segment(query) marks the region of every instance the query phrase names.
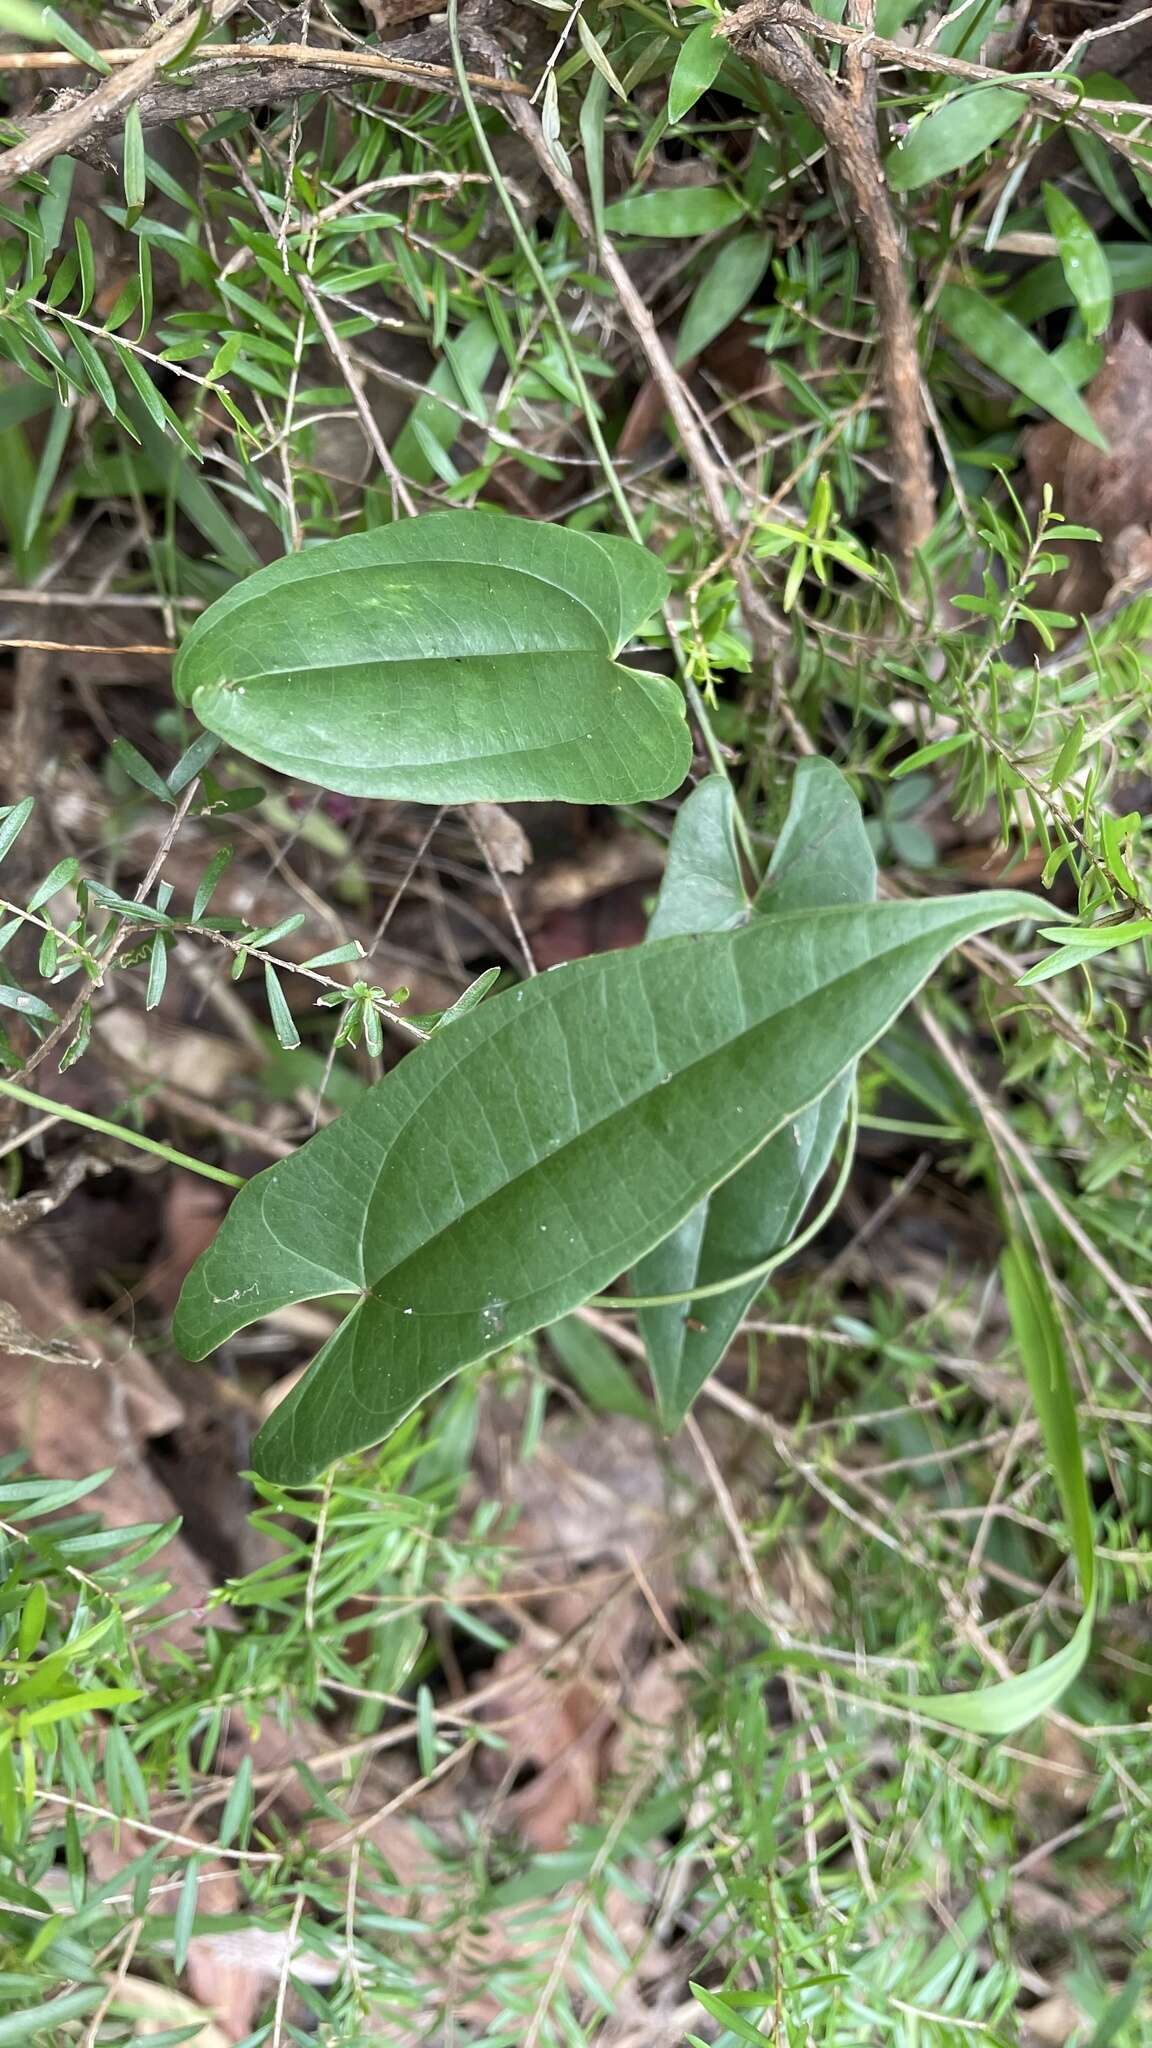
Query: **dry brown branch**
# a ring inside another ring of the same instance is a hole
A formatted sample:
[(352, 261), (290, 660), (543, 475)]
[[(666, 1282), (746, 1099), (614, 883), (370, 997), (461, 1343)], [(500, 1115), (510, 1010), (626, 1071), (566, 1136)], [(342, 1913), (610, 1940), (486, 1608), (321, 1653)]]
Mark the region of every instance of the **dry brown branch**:
[[(389, 80), (429, 93), (455, 90), (451, 67), (424, 58), (421, 51), (437, 52), (445, 46), (442, 29), (410, 37), (387, 56), (365, 51), (341, 51), (294, 44), (201, 46), (180, 79), (146, 81), (136, 92), (115, 94), (95, 119), (85, 117), (103, 92), (103, 86), (46, 116), (25, 122), (25, 140), (0, 158), (0, 187), (62, 150), (83, 156), (120, 132), (130, 104), (136, 99), (145, 129), (194, 118), (213, 118), (224, 112), (291, 101), (311, 92), (368, 81)], [(529, 86), (477, 72), (468, 76), (474, 90), (491, 98), (528, 94)], [(138, 51), (114, 49), (100, 52), (107, 62), (122, 69), (105, 84), (122, 88)], [(0, 53), (0, 70), (17, 67), (6, 60), (16, 57), (20, 68), (45, 68), (45, 53)], [(67, 139), (61, 139), (64, 118), (70, 123)], [(14, 170), (5, 168), (17, 156), (23, 157)], [(48, 61), (65, 53), (48, 52)]]
[(921, 399), (916, 327), (908, 295), (902, 243), (887, 192), (876, 129), (874, 64), (875, 44), (866, 22), (858, 24), (849, 38), (843, 84), (837, 84), (817, 60), (799, 30), (816, 20), (807, 10), (775, 0), (754, 0), (725, 21), (723, 32), (755, 66), (790, 93), (826, 141), (830, 162), (851, 198), (856, 234), (866, 261), (876, 307), (880, 371), (888, 417), (895, 503), (895, 542), (904, 559), (927, 539), (935, 518), (935, 491), (926, 417)]
[[(820, 41), (847, 48), (864, 43), (875, 62), (970, 84), (994, 84), (1009, 88), (1056, 114), (1063, 115), (1101, 135), (1118, 152), (1147, 164), (1147, 158), (1130, 149), (1130, 139), (1110, 125), (1105, 128), (1091, 117), (1098, 115), (1114, 119), (1118, 110), (1117, 101), (1085, 95), (1074, 86), (1064, 86), (1041, 76), (1009, 72), (977, 62), (946, 55), (932, 48), (897, 43), (851, 22), (837, 22), (813, 15), (802, 0), (779, 0), (779, 5), (770, 7), (765, 0), (749, 0), (726, 17), (714, 32), (731, 41), (758, 28), (770, 12), (773, 22), (800, 29)], [(1152, 103), (1124, 100), (1122, 110), (1126, 118), (1152, 116)]]
[[(102, 81), (91, 93), (60, 106), (19, 143), (0, 154), (0, 191), (53, 157), (71, 151), (94, 133), (109, 134), (122, 124), (128, 109), (139, 100), (161, 66), (175, 58), (188, 41), (197, 19), (190, 5), (178, 4), (154, 29), (124, 65)], [(225, 22), (242, 0), (212, 0), (211, 19), (214, 26)]]

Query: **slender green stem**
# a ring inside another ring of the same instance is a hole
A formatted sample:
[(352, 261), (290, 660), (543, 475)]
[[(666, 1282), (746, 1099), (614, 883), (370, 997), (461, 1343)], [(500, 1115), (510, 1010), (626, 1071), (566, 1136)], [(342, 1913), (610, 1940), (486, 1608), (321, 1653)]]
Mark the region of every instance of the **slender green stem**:
[(184, 1169), (225, 1185), (238, 1188), (245, 1185), (244, 1178), (190, 1156), (127, 1128), (39, 1094), (0, 1077), (0, 1092), (31, 1108), (46, 1112), (62, 1120), (126, 1143)]
[(765, 1260), (723, 1280), (675, 1293), (641, 1297), (613, 1296), (594, 1296), (589, 1305), (599, 1308), (625, 1310), (679, 1305), (702, 1299), (715, 1298), (754, 1282), (763, 1280), (805, 1246), (822, 1230), (837, 1208), (846, 1188), (854, 1157), (858, 1123), (857, 1097), (854, 1090), (849, 1111), (843, 1160), (832, 1192), (810, 1224), (796, 1236)]

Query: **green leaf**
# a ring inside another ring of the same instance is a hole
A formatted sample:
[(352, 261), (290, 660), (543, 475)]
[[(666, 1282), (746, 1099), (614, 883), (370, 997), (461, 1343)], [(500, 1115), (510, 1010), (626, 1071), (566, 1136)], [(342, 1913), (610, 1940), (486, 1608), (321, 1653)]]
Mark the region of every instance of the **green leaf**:
[[(821, 1099), (802, 1109), (734, 1176), (713, 1192), (633, 1273), (634, 1291), (641, 1296), (682, 1294), (754, 1268), (789, 1242), (828, 1163), (848, 1106), (855, 1072), (850, 1068)], [(814, 758), (797, 768), (790, 808), (755, 908), (761, 918), (871, 900), (875, 893), (875, 862), (855, 798), (844, 779), (830, 762)], [(665, 1428), (678, 1427), (703, 1384), (720, 1361), (764, 1281), (756, 1279), (698, 1303), (678, 1302), (636, 1311)], [(700, 859), (692, 860), (689, 849), (708, 843), (705, 814), (685, 816), (707, 793), (711, 808), (723, 809), (714, 790), (728, 788), (715, 777), (682, 806), (649, 938), (673, 929), (717, 930), (735, 920), (736, 852), (715, 846), (711, 867), (718, 878), (727, 858), (729, 895), (700, 887)], [(676, 848), (684, 819), (687, 846)], [(749, 914), (740, 890), (740, 916)]]
[(51, 11), (40, 5), (32, 4), (32, 0), (0, 0), (0, 30), (19, 35), (36, 42), (52, 43), (58, 39), (55, 22), (49, 18)]
[(549, 1327), (547, 1333), (548, 1341), (585, 1400), (598, 1412), (627, 1415), (650, 1424), (654, 1419), (652, 1406), (611, 1347), (594, 1329), (574, 1315), (567, 1315)]
[(95, 259), (90, 232), (82, 218), (78, 215), (74, 224), (74, 234), (81, 286), (81, 298), (77, 316), (83, 317), (87, 312), (95, 292), (96, 284)]
[(651, 940), (689, 933), (729, 930), (748, 921), (750, 907), (742, 875), (735, 830), (736, 808), (731, 786), (724, 776), (713, 775), (701, 782), (680, 807), (668, 851), (664, 876), (646, 936)]
[[(173, 437), (196, 462), (202, 461), (202, 452), (153, 384), (143, 364), (138, 361), (131, 348), (112, 337), (117, 357), (139, 403), (138, 408), (130, 401), (121, 408), (134, 419), (138, 437), (144, 445), (148, 445), (147, 433), (140, 426), (140, 412), (159, 432), (159, 445), (167, 450), (169, 437)], [(189, 475), (183, 485), (189, 517), (195, 517), (193, 505), (203, 506), (212, 499), (208, 486), (198, 479)], [(198, 523), (207, 538), (217, 539), (201, 518)], [(227, 515), (220, 511), (212, 524), (219, 528), (227, 519)], [(232, 550), (233, 558), (229, 565), (235, 567), (240, 551)], [(228, 559), (225, 549), (221, 548), (221, 559)]]
[[(0, 2018), (0, 2048), (12, 2048), (12, 2044), (59, 2039), (59, 2035), (53, 2036), (52, 2030), (91, 2011), (105, 1994), (104, 1985), (97, 1983), (67, 1992), (22, 2012), (13, 2013)], [(4, 21), (4, 7), (0, 4), (0, 26)]]
[[(132, 1703), (141, 1697), (140, 1689), (128, 1687), (102, 1687), (56, 1699), (21, 1715), (22, 1728), (29, 1730), (103, 1711), (115, 1706)], [(13, 1688), (13, 1697), (24, 1688)]]
[(604, 124), (609, 86), (599, 69), (589, 85), (579, 116), (579, 131), (584, 154), (586, 180), (595, 236), (598, 242), (604, 231)]
[(1110, 267), (1102, 246), (1080, 209), (1055, 185), (1044, 183), (1043, 190), (1045, 210), (1051, 232), (1056, 240), (1064, 274), (1089, 336), (1094, 339), (1105, 331), (1111, 318), (1114, 294)]
[(978, 359), (1037, 406), (1105, 453), (1109, 447), (1085, 402), (1055, 362), (1017, 320), (978, 291), (968, 286), (948, 285), (940, 292), (939, 313), (944, 326)]
[(231, 1787), (220, 1819), (217, 1840), (220, 1847), (226, 1847), (247, 1831), (252, 1810), (253, 1766), (251, 1755), (242, 1758)]
[(174, 800), (170, 790), (158, 773), (134, 745), (125, 736), (118, 736), (112, 740), (110, 751), (127, 776), (163, 804), (171, 806)]
[(1002, 1258), (1002, 1279), (1013, 1332), (1062, 1504), (1086, 1607), (1071, 1639), (1056, 1653), (1018, 1676), (973, 1691), (918, 1699), (919, 1710), (965, 1731), (996, 1736), (1009, 1735), (1052, 1707), (1083, 1668), (1091, 1645), (1097, 1600), (1093, 1514), (1077, 1418), (1076, 1402), (1058, 1320), (1043, 1273), (1030, 1247), (1020, 1240), (1011, 1243)]
[(725, 228), (744, 216), (745, 209), (739, 198), (722, 186), (670, 186), (634, 194), (617, 200), (607, 207), (605, 214), (606, 227), (612, 232), (656, 238), (689, 239)]
[(133, 101), (128, 109), (123, 132), (123, 179), (126, 211), (125, 226), (131, 228), (139, 217), (146, 203), (147, 183), (145, 148), (141, 114), (138, 101)]
[[(737, 2041), (748, 2044), (759, 2044), (759, 2048), (770, 2048), (772, 2037), (756, 2027), (723, 1999), (695, 1982), (690, 1982), (689, 1988), (696, 2000), (711, 2017), (721, 2022)], [(766, 1993), (763, 2001), (766, 2006), (771, 2002), (770, 1995)]]
[(489, 1000), (410, 1054), (351, 1111), (243, 1187), (212, 1246), (189, 1275), (176, 1311), (176, 1341), (187, 1356), (201, 1358), (241, 1328), (286, 1304), (338, 1293), (356, 1297), (352, 1311), (260, 1433), (254, 1455), (261, 1471), (280, 1482), (304, 1481), (341, 1454), (379, 1440), (457, 1370), (574, 1309), (667, 1236), (700, 1200), (834, 1084), (884, 1031), (950, 948), (993, 926), (1035, 915), (1035, 899), (1006, 891), (791, 912), (727, 932), (679, 938), (569, 964)]
[(43, 26), (48, 36), (100, 75), (109, 76), (112, 69), (99, 51), (75, 28), (53, 8), (45, 6), (42, 11)]
[(35, 802), (34, 797), (26, 797), (14, 806), (7, 807), (0, 812), (0, 860), (3, 860), (17, 839), (33, 810)]
[(301, 1039), (274, 968), (270, 962), (265, 962), (266, 994), (273, 1028), (280, 1045), (288, 1051), (299, 1047)]
[(485, 970), (466, 987), (458, 998), (441, 1014), (437, 1028), (442, 1029), (470, 1011), (480, 1003), (499, 979), (502, 971), (498, 965)]
[(61, 889), (74, 883), (79, 876), (79, 865), (74, 856), (66, 856), (53, 867), (28, 900), (27, 907), (29, 911), (38, 911)]
[(979, 88), (948, 100), (915, 123), (901, 142), (890, 151), (884, 164), (888, 185), (895, 191), (912, 191), (966, 166), (990, 147), (1018, 121), (1029, 105), (1025, 95), (997, 86)]
[(177, 1975), (184, 1970), (194, 1929), (199, 1899), (200, 1860), (194, 1857), (187, 1862), (174, 1917), (172, 1966)]
[(29, 1590), (24, 1601), (17, 1632), (17, 1651), (22, 1658), (29, 1658), (38, 1645), (42, 1636), (47, 1615), (48, 1604), (46, 1586), (41, 1582), (36, 1582)]
[(8, 985), (0, 984), (0, 1008), (10, 1010), (29, 1019), (53, 1025), (57, 1022), (56, 1013), (47, 1003), (33, 993)]
[(923, 767), (963, 749), (973, 742), (975, 736), (969, 730), (955, 733), (925, 746), (895, 766), (891, 771), (892, 779), (897, 780)]
[(27, 502), (22, 539), (25, 547), (30, 547), (37, 536), (71, 431), (73, 413), (70, 405), (56, 405), (51, 415), (34, 483)]
[(1060, 788), (1072, 773), (1079, 759), (1083, 746), (1086, 728), (1083, 715), (1078, 715), (1062, 742), (1049, 776), (1050, 787), (1054, 790)]
[(588, 26), (584, 17), (581, 13), (577, 18), (577, 29), (582, 46), (599, 74), (622, 102), (627, 102), (627, 94), (608, 59), (603, 48)]
[(340, 792), (440, 804), (487, 799), (623, 803), (667, 795), (687, 772), (691, 748), (679, 690), (666, 678), (627, 669), (613, 657), (667, 594), (667, 575), (658, 559), (637, 545), (484, 512), (438, 513), (320, 546), (274, 564), (223, 596), (194, 624), (176, 660), (173, 686), (203, 724), (249, 756), (271, 767)]
[(682, 121), (695, 104), (714, 82), (728, 53), (728, 44), (714, 33), (715, 23), (710, 20), (700, 24), (691, 31), (680, 48), (669, 86), (668, 111), (670, 121), (674, 124)]
[[(184, 459), (189, 442), (130, 350), (124, 348), (120, 359), (135, 389), (122, 395), (122, 409), (131, 421), (145, 451), (177, 503), (223, 563), (234, 574), (243, 578), (261, 565), (257, 552), (220, 502), (211, 486)], [(199, 460), (200, 451), (192, 448)]]
[(471, 399), (481, 393), (499, 349), (490, 320), (480, 315), (469, 321), (451, 341), (446, 341), (443, 356), (429, 378), (425, 395), (418, 401), (395, 442), (393, 457), (402, 474), (419, 483), (430, 481), (434, 471), (427, 451), (429, 435), (445, 450), (449, 450), (459, 437), (462, 424), (459, 407), (485, 418), (483, 402), (476, 408)]
[(167, 778), (166, 787), (173, 795), (179, 794), (195, 777), (200, 775), (208, 763), (219, 750), (220, 742), (215, 735), (203, 732), (184, 750)]
[(145, 1009), (150, 1011), (158, 1007), (166, 986), (168, 963), (168, 952), (164, 937), (158, 932), (152, 942), (145, 1002)]
[(761, 230), (735, 237), (718, 250), (697, 287), (683, 317), (675, 351), (676, 364), (682, 365), (698, 355), (743, 312), (762, 280), (771, 256), (771, 243)]

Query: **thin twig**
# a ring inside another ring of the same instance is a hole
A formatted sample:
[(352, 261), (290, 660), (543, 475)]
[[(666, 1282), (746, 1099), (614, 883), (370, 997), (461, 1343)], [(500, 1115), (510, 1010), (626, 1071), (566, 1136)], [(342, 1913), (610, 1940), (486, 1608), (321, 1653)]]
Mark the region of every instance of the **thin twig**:
[(909, 299), (902, 242), (888, 195), (876, 128), (874, 97), (875, 40), (868, 25), (858, 26), (845, 40), (850, 53), (841, 86), (827, 73), (799, 32), (816, 22), (807, 10), (775, 0), (755, 0), (726, 19), (722, 32), (756, 68), (790, 93), (825, 140), (829, 159), (851, 198), (854, 228), (868, 267), (876, 309), (879, 361), (888, 418), (894, 486), (896, 547), (905, 560), (927, 540), (935, 521), (935, 490), (926, 416), (922, 404), (916, 325)]
[[(73, 1031), (96, 990), (104, 986), (108, 973), (130, 936), (138, 935), (138, 928), (126, 914), (121, 917), (114, 938), (99, 962), (99, 971), (93, 980), (82, 986), (63, 1018), (23, 1063), (16, 1078), (22, 1082), (36, 1070), (61, 1041)], [(134, 894), (133, 902), (144, 904), (160, 874), (199, 789), (199, 777), (194, 777), (182, 795), (146, 873)]]
[[(144, 128), (285, 101), (362, 82), (391, 81), (424, 92), (444, 93), (455, 90), (451, 68), (391, 49), (388, 55), (370, 51), (334, 50), (294, 44), (202, 45), (179, 79), (155, 80), (155, 71), (165, 59), (151, 51), (107, 50), (100, 53), (115, 72), (90, 94), (72, 98), (50, 115), (25, 121), (25, 139), (0, 157), (0, 190), (55, 154), (96, 152), (122, 129), (129, 105), (137, 104)], [(531, 89), (518, 81), (469, 73), (470, 85), (488, 99), (526, 95)], [(60, 53), (35, 53), (38, 63), (17, 68), (43, 68)], [(433, 51), (444, 47), (438, 33), (428, 40)], [(190, 33), (185, 21), (175, 46)], [(0, 54), (0, 70), (13, 67)], [(134, 69), (144, 55), (149, 60), (142, 70)], [(240, 0), (225, 0), (229, 12)], [(420, 47), (424, 38), (405, 39)]]
[[(322, 298), (306, 271), (298, 270), (295, 279), (314, 317), (332, 361), (343, 378), (369, 444), (389, 484), (394, 520), (402, 510), (409, 517), (417, 517), (417, 506), (407, 484), (398, 469), (364, 393), (362, 380), (330, 318)], [(270, 233), (276, 235), (276, 223), (239, 153), (226, 146), (228, 158)]]
[[(176, 8), (177, 20), (169, 16), (121, 65), (88, 94), (59, 107), (25, 139), (0, 154), (0, 191), (5, 189), (54, 156), (67, 153), (92, 134), (110, 134), (145, 91), (161, 67), (177, 56), (196, 28), (198, 19), (190, 4)], [(238, 7), (242, 0), (212, 0), (209, 17), (213, 26), (220, 26)]]

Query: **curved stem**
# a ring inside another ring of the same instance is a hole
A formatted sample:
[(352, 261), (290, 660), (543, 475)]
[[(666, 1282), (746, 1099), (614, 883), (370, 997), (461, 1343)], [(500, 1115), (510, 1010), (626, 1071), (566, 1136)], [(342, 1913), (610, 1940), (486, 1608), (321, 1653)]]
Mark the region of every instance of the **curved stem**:
[(56, 1118), (121, 1141), (177, 1166), (230, 1187), (239, 1188), (246, 1184), (243, 1177), (189, 1156), (159, 1141), (153, 1140), (132, 1130), (36, 1093), (0, 1077), (0, 1092), (27, 1106), (50, 1114)]

